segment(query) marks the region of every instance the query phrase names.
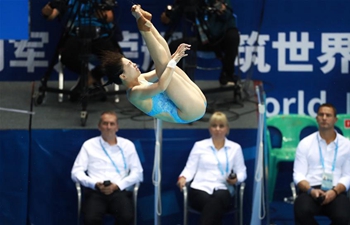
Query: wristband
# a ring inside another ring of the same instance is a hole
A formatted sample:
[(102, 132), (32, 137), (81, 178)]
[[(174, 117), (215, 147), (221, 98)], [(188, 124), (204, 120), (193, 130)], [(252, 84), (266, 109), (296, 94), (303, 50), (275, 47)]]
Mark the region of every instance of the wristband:
[(330, 190), (333, 190), (335, 193), (337, 197), (338, 195), (338, 191), (334, 189), (336, 188), (334, 187)]
[(307, 190), (307, 194), (310, 195), (311, 195), (311, 191), (314, 189), (311, 187)]
[(177, 63), (176, 62), (174, 59), (172, 59), (168, 62), (167, 67), (169, 67), (173, 69), (175, 68)]

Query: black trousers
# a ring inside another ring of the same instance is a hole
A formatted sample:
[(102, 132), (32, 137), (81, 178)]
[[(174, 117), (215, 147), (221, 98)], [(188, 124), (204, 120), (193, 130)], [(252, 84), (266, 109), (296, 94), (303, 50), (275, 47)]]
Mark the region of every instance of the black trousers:
[(230, 207), (233, 201), (231, 196), (228, 190), (220, 190), (214, 191), (212, 195), (211, 195), (206, 192), (196, 189), (190, 188), (188, 198), (189, 203), (192, 208), (196, 210), (201, 212), (200, 221), (199, 225), (221, 225), (223, 216), (227, 211)]
[(117, 191), (109, 195), (101, 194), (103, 193), (87, 188), (84, 191), (84, 199), (82, 203), (82, 206), (84, 225), (103, 225), (103, 219), (105, 214), (111, 214), (115, 219), (115, 225), (128, 225), (132, 224), (134, 217), (134, 209), (132, 197), (132, 192), (128, 191)]
[(347, 196), (343, 193), (337, 196), (333, 201), (326, 205), (319, 205), (311, 196), (304, 192), (299, 194), (294, 203), (294, 209), (295, 225), (318, 225), (314, 217), (320, 215), (326, 216), (332, 221), (332, 225), (350, 225), (350, 202)]
[[(221, 59), (222, 63), (222, 73), (226, 76), (230, 77), (234, 77), (234, 79), (238, 79), (235, 75), (235, 67), (234, 63), (236, 58), (238, 54), (238, 49), (240, 41), (240, 36), (238, 30), (235, 28), (230, 28), (232, 29), (228, 29), (222, 39), (221, 39), (214, 45), (214, 49), (217, 49), (216, 53), (219, 59)], [(238, 80), (234, 80), (235, 82)]]

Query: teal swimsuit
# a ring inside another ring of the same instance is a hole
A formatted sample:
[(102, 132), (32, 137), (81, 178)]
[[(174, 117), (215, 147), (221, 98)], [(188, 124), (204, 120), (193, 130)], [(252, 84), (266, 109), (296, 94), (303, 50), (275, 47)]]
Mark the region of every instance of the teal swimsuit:
[[(186, 121), (180, 118), (177, 111), (177, 108), (173, 101), (167, 96), (166, 92), (162, 92), (152, 97), (152, 108), (150, 112), (146, 113), (147, 115), (152, 116), (152, 117), (156, 115), (164, 112), (168, 113), (172, 116), (176, 123), (190, 123), (199, 119), (203, 116), (203, 115), (191, 121)], [(129, 97), (129, 93), (130, 89), (128, 89), (127, 92), (127, 97)], [(148, 84), (152, 84), (151, 82), (147, 82)]]

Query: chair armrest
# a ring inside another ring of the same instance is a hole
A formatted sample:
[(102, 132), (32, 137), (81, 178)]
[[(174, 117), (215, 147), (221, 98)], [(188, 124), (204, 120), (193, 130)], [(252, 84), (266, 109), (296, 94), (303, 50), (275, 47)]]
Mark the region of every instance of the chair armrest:
[(243, 208), (244, 196), (245, 186), (246, 186), (245, 182), (242, 182), (239, 186), (239, 213), (240, 213), (239, 217), (240, 219), (239, 224), (242, 225), (243, 225)]
[(295, 185), (293, 181), (290, 183), (291, 193), (292, 191), (292, 196), (288, 197), (286, 197), (284, 198), (284, 202), (291, 204), (295, 204), (294, 203), (297, 197), (297, 187), (298, 189), (297, 185)]
[(134, 225), (137, 225), (137, 198), (140, 185), (139, 181), (138, 183), (135, 184), (133, 188), (133, 194), (134, 210)]
[(182, 188), (183, 196), (183, 197), (184, 202), (183, 200), (184, 213), (183, 211), (184, 215), (184, 225), (187, 225), (188, 221), (188, 190), (189, 184), (185, 183), (187, 184)]
[(140, 183), (136, 183), (133, 188), (133, 199), (135, 207), (137, 206), (137, 200), (138, 192), (140, 185)]
[(293, 181), (292, 183), (291, 181), (290, 185), (292, 193), (293, 202), (296, 200), (297, 196), (296, 186)]
[(134, 201), (137, 201), (137, 197), (139, 188), (140, 187), (140, 183), (139, 182), (135, 184), (133, 188), (133, 195)]

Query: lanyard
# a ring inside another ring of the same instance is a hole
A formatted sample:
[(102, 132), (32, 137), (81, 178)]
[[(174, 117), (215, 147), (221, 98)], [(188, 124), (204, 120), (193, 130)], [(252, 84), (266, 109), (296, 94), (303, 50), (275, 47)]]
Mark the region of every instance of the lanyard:
[[(101, 138), (100, 140), (100, 144), (103, 150), (112, 163), (116, 170), (119, 175), (120, 173), (120, 171), (115, 163), (106, 150), (103, 145), (101, 141)], [(117, 146), (120, 149), (122, 156), (124, 164), (124, 168), (126, 171), (126, 160), (124, 155), (123, 150), (121, 147)]]
[[(211, 148), (217, 160), (219, 169), (222, 175), (226, 175), (225, 174), (220, 161), (219, 162), (219, 158), (218, 158), (216, 149), (212, 146), (211, 147)], [(230, 173), (229, 172), (228, 166), (229, 168), (228, 157), (227, 148), (225, 145), (224, 150), (225, 148), (226, 162), (226, 174)]]
[[(324, 171), (325, 169), (324, 163), (324, 159), (323, 157), (321, 148), (320, 143), (319, 137), (317, 134), (318, 144), (319, 150), (321, 163), (323, 168)], [(338, 151), (338, 143), (339, 139), (337, 137), (337, 141), (335, 150), (333, 162), (332, 167), (332, 172), (334, 171), (335, 167), (336, 159)]]

